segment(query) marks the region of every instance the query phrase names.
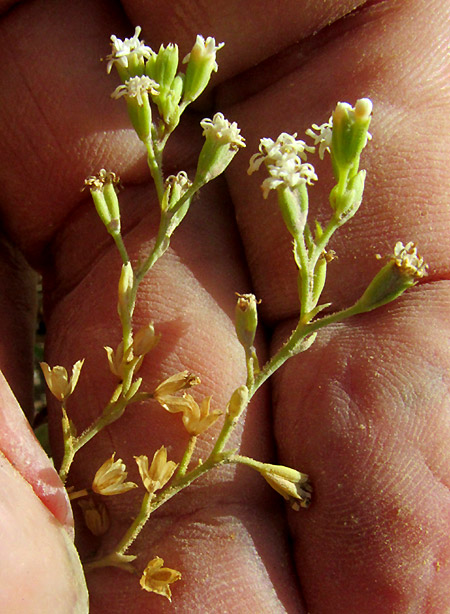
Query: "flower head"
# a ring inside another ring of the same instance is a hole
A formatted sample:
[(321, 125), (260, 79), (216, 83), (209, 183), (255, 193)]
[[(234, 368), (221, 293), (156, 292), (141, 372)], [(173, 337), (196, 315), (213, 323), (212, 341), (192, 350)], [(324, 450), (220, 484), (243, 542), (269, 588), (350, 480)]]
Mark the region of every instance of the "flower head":
[(241, 136), (240, 131), (236, 122), (231, 122), (226, 119), (222, 113), (219, 112), (214, 115), (212, 120), (208, 118), (201, 120), (200, 124), (203, 129), (203, 135), (206, 139), (210, 139), (222, 144), (229, 144), (232, 148), (245, 147), (245, 139)]
[(148, 467), (148, 457), (144, 455), (135, 457), (143, 484), (147, 491), (152, 494), (157, 490), (161, 489), (169, 481), (178, 465), (172, 461), (167, 461), (167, 449), (163, 446), (155, 452), (151, 465)]
[(144, 98), (149, 92), (154, 95), (157, 95), (159, 91), (159, 85), (152, 79), (145, 75), (143, 76), (134, 76), (126, 80), (124, 84), (118, 86), (111, 95), (112, 98), (117, 99), (124, 95), (128, 99), (132, 98), (135, 99), (140, 107), (144, 104)]
[(51, 392), (58, 400), (62, 401), (69, 397), (73, 392), (77, 384), (84, 359), (76, 362), (72, 369), (72, 375), (69, 379), (66, 369), (61, 366), (56, 366), (52, 368), (45, 362), (40, 363), (47, 385)]
[(145, 59), (149, 59), (154, 53), (151, 48), (145, 45), (143, 41), (139, 40), (139, 36), (141, 31), (141, 26), (136, 26), (134, 34), (132, 38), (125, 38), (123, 41), (114, 35), (110, 36), (111, 40), (112, 53), (107, 56), (107, 73), (110, 73), (113, 65), (116, 64), (121, 67), (128, 68), (131, 57), (133, 55), (136, 60)]
[(126, 467), (121, 459), (115, 460), (115, 452), (108, 460), (103, 463), (96, 473), (92, 485), (92, 490), (98, 494), (108, 496), (121, 494), (126, 492), (138, 486), (132, 482), (125, 482), (127, 475)]
[(171, 592), (170, 585), (181, 578), (181, 573), (178, 571), (170, 568), (164, 567), (164, 560), (159, 557), (154, 557), (147, 565), (140, 579), (140, 584), (143, 589), (149, 592), (153, 592), (166, 597), (171, 602)]
[(264, 161), (270, 176), (262, 182), (263, 197), (267, 198), (269, 191), (281, 187), (288, 187), (292, 188), (305, 183), (310, 184), (317, 179), (314, 167), (306, 161), (308, 152), (314, 152), (314, 147), (307, 145), (304, 141), (296, 139), (297, 133), (292, 134), (281, 133), (275, 142), (269, 138), (260, 139), (259, 153), (254, 154), (250, 159), (248, 173), (249, 175), (258, 170)]
[(423, 258), (418, 254), (416, 246), (413, 242), (409, 242), (405, 245), (401, 242), (397, 242), (394, 248), (394, 252), (392, 260), (401, 272), (407, 276), (419, 279), (427, 275), (427, 269), (428, 267)]

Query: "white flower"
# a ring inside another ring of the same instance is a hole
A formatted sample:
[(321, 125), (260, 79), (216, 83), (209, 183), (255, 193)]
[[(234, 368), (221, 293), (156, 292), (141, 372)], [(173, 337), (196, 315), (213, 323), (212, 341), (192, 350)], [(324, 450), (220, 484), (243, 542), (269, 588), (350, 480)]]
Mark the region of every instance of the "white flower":
[(196, 62), (201, 61), (208, 60), (208, 62), (214, 61), (212, 70), (217, 71), (218, 67), (215, 60), (217, 51), (223, 47), (225, 43), (216, 44), (214, 37), (208, 37), (205, 42), (203, 35), (197, 34), (196, 41), (190, 53), (185, 56), (182, 63), (188, 63), (191, 59)]
[(394, 254), (392, 259), (402, 272), (414, 278), (421, 278), (427, 275), (427, 266), (425, 263), (423, 258), (418, 254), (416, 246), (413, 242), (409, 242), (405, 245), (401, 242), (397, 242), (394, 249)]
[(125, 38), (123, 41), (114, 35), (111, 36), (112, 53), (107, 56), (107, 74), (111, 72), (112, 67), (115, 63), (125, 68), (128, 68), (129, 62), (129, 56), (133, 54), (139, 59), (142, 58), (149, 59), (154, 53), (151, 48), (145, 45), (143, 41), (139, 40), (139, 36), (141, 31), (141, 26), (136, 26), (134, 36), (131, 38)]
[(314, 152), (315, 148), (307, 145), (304, 141), (296, 139), (297, 133), (292, 134), (281, 133), (275, 142), (269, 138), (263, 138), (260, 142), (259, 153), (253, 155), (250, 159), (248, 173), (249, 175), (258, 170), (264, 161), (270, 176), (262, 182), (263, 197), (267, 198), (269, 191), (282, 186), (288, 186), (292, 188), (305, 183), (310, 184), (318, 179), (313, 166), (306, 162), (307, 156), (306, 152)]
[(212, 120), (208, 118), (201, 120), (200, 124), (203, 129), (203, 136), (207, 139), (211, 139), (223, 144), (229, 144), (234, 147), (245, 147), (245, 139), (241, 136), (240, 131), (236, 122), (229, 122), (222, 113), (216, 113)]
[(308, 163), (299, 163), (296, 160), (288, 159), (283, 161), (281, 165), (272, 165), (268, 166), (269, 173), (269, 177), (264, 180), (261, 186), (263, 193), (263, 197), (267, 199), (269, 190), (276, 189), (280, 186), (288, 186), (292, 188), (305, 183), (312, 186), (312, 182), (318, 179), (313, 166)]
[[(332, 139), (332, 117), (330, 116), (329, 121), (320, 125), (312, 124), (312, 127), (306, 130), (306, 134), (314, 139), (314, 144), (315, 146), (319, 145), (319, 155), (320, 159), (323, 159), (325, 151), (330, 152), (330, 148)], [(313, 131), (318, 131), (318, 134), (317, 134)]]
[(143, 96), (149, 92), (154, 95), (158, 94), (159, 86), (156, 82), (147, 76), (134, 76), (124, 82), (126, 83), (117, 87), (111, 95), (112, 98), (117, 99), (123, 96), (130, 98), (135, 98), (141, 107), (144, 103)]
[(254, 154), (250, 160), (248, 172), (249, 175), (258, 170), (263, 161), (268, 165), (278, 165), (282, 164), (287, 160), (294, 160), (299, 159), (306, 161), (307, 157), (306, 152), (314, 153), (314, 147), (308, 146), (304, 141), (296, 139), (297, 133), (291, 135), (287, 133), (281, 133), (275, 142), (270, 138), (263, 138), (260, 140), (259, 153)]

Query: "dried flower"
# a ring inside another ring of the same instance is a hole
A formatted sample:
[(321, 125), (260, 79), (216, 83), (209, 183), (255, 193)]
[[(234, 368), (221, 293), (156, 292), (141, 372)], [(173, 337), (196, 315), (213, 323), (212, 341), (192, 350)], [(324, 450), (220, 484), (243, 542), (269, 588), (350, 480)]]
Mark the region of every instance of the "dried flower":
[(196, 436), (204, 432), (218, 419), (221, 414), (221, 411), (214, 411), (210, 413), (210, 407), (211, 397), (205, 397), (199, 406), (192, 396), (186, 393), (182, 396), (183, 408), (183, 418), (182, 416), (183, 423), (186, 429), (191, 436)]
[(150, 592), (153, 592), (166, 597), (171, 602), (171, 592), (170, 585), (181, 578), (181, 573), (178, 571), (170, 568), (164, 567), (164, 560), (159, 557), (154, 557), (147, 565), (140, 579), (140, 584), (143, 589)]
[(171, 478), (178, 464), (172, 461), (167, 461), (167, 449), (163, 446), (155, 452), (150, 468), (148, 465), (148, 457), (144, 455), (135, 457), (143, 484), (147, 491), (152, 494), (157, 490), (161, 489)]
[(70, 379), (65, 368), (61, 366), (56, 366), (52, 368), (45, 362), (40, 363), (47, 385), (53, 395), (60, 401), (67, 399), (73, 392), (77, 384), (84, 361), (84, 359), (76, 362), (72, 369), (72, 375)]
[(115, 453), (108, 460), (103, 463), (96, 473), (92, 485), (92, 490), (98, 494), (108, 496), (121, 494), (126, 492), (138, 486), (132, 482), (125, 482), (127, 475), (126, 467), (121, 459), (114, 461)]
[(258, 470), (273, 489), (283, 496), (283, 498), (291, 502), (291, 505), (294, 510), (298, 510), (300, 506), (307, 507), (310, 505), (312, 488), (307, 475), (289, 467), (278, 465), (263, 464)]
[(414, 277), (415, 279), (419, 279), (427, 275), (427, 269), (428, 267), (425, 263), (423, 258), (418, 254), (416, 246), (413, 242), (409, 242), (405, 245), (401, 242), (397, 242), (394, 248), (394, 252), (392, 260), (402, 273), (410, 277)]
[(123, 355), (123, 341), (121, 341), (117, 347), (115, 351), (110, 347), (106, 345), (104, 348), (107, 354), (107, 358), (109, 366), (111, 372), (121, 380), (124, 378), (125, 370), (125, 363)]
[(141, 27), (136, 25), (134, 36), (131, 38), (125, 38), (123, 41), (114, 35), (111, 36), (112, 53), (107, 56), (107, 73), (110, 73), (113, 65), (116, 64), (119, 69), (119, 67), (128, 68), (131, 61), (139, 62), (139, 60), (148, 59), (154, 54), (151, 48), (145, 45), (143, 41), (139, 40), (139, 36), (141, 32)]
[(98, 190), (102, 191), (106, 185), (113, 184), (111, 185), (120, 186), (120, 179), (116, 173), (107, 170), (102, 168), (96, 175), (90, 176), (84, 180), (85, 186), (90, 188), (91, 191)]
[[(153, 398), (159, 402), (168, 412), (172, 410), (168, 407), (179, 400), (179, 397), (174, 396), (176, 393), (189, 388), (200, 383), (200, 378), (186, 370), (183, 371), (171, 376), (159, 384), (153, 392)], [(182, 409), (178, 409), (175, 411), (182, 411)]]
[(85, 524), (91, 533), (96, 536), (104, 535), (108, 530), (110, 526), (110, 519), (105, 505), (101, 501), (96, 502), (91, 498), (78, 500), (78, 504), (82, 511)]

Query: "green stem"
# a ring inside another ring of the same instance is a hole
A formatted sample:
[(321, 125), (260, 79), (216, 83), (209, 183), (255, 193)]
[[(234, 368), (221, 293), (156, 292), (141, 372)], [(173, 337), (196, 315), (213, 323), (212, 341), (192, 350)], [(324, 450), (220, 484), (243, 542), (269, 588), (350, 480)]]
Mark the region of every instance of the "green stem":
[(188, 468), (193, 452), (194, 452), (197, 440), (197, 435), (192, 435), (189, 439), (186, 449), (184, 453), (176, 474), (175, 480), (184, 477)]
[(147, 152), (147, 160), (150, 172), (152, 177), (154, 181), (159, 203), (161, 204), (163, 199), (164, 191), (164, 178), (163, 178), (161, 166), (158, 159), (160, 156), (157, 157), (155, 153), (153, 136), (148, 138), (145, 144)]
[(152, 511), (151, 503), (153, 497), (153, 493), (145, 492), (139, 513), (117, 546), (115, 552), (118, 554), (124, 554), (135, 540), (146, 523)]
[(114, 232), (116, 233), (111, 233), (122, 260), (123, 264), (127, 264), (129, 261), (129, 257), (124, 243), (120, 232)]

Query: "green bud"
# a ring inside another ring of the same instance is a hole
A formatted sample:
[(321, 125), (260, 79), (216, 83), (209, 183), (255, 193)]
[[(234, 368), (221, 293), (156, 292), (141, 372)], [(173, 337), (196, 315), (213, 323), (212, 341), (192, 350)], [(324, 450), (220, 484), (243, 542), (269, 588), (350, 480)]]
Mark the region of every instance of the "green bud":
[(346, 189), (342, 191), (339, 184), (334, 187), (330, 193), (330, 203), (335, 212), (336, 218), (342, 223), (347, 221), (356, 214), (361, 204), (365, 185), (366, 170), (361, 170), (348, 181)]
[(160, 92), (164, 92), (172, 87), (172, 83), (176, 75), (178, 67), (178, 45), (170, 43), (167, 47), (161, 46), (157, 55), (153, 71), (153, 75), (152, 77), (160, 86)]
[(118, 314), (121, 319), (128, 314), (130, 309), (134, 283), (134, 274), (131, 262), (122, 265), (121, 273), (118, 286)]
[(327, 265), (327, 259), (326, 254), (322, 254), (317, 262), (315, 267), (313, 281), (312, 304), (314, 306), (316, 306), (324, 287), (326, 279)]
[(152, 114), (148, 96), (149, 95), (145, 94), (142, 97), (142, 104), (139, 104), (139, 101), (134, 98), (127, 98), (127, 109), (130, 120), (140, 140), (145, 143), (148, 139), (151, 133)]
[(257, 305), (258, 304), (256, 298), (253, 294), (237, 294), (238, 297), (235, 310), (235, 329), (239, 341), (245, 350), (249, 350), (253, 345), (258, 322)]
[(343, 172), (347, 174), (353, 166), (356, 170), (359, 163), (359, 157), (369, 138), (368, 131), (371, 118), (372, 103), (368, 98), (357, 100), (354, 108), (347, 103), (338, 103), (333, 113), (332, 120), (332, 130), (331, 153), (334, 171), (338, 182), (340, 173)]
[(285, 225), (293, 237), (297, 239), (303, 235), (305, 228), (307, 216), (308, 198), (306, 184), (303, 183), (294, 188), (288, 186), (282, 187), (277, 190), (278, 202)]
[(183, 102), (189, 103), (196, 99), (204, 90), (208, 84), (211, 77), (212, 72), (217, 71), (216, 54), (217, 50), (223, 47), (224, 42), (216, 46), (214, 38), (208, 37), (205, 41), (202, 35), (197, 35), (196, 41), (190, 53), (184, 58), (183, 63), (188, 63), (184, 85)]
[(173, 80), (171, 88), (167, 91), (163, 92), (161, 96), (155, 97), (155, 102), (157, 103), (159, 111), (165, 123), (173, 130), (178, 124), (181, 113), (181, 109), (178, 107), (182, 96), (184, 76), (180, 74)]

